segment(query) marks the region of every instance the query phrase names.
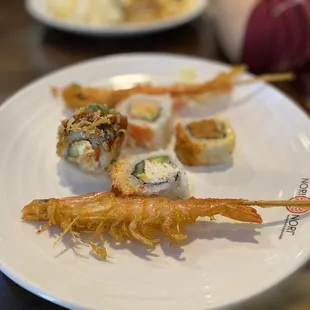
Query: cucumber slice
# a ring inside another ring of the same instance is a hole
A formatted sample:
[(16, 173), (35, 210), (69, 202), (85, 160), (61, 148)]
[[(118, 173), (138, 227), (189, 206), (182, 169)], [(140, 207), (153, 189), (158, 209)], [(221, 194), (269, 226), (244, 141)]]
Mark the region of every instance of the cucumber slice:
[(151, 122), (155, 121), (159, 116), (160, 114), (160, 108), (157, 102), (151, 101), (137, 100), (139, 101), (132, 102), (129, 108), (129, 115), (133, 118), (145, 120)]
[(88, 109), (92, 110), (93, 112), (97, 112), (95, 111), (99, 110), (105, 114), (109, 114), (110, 113), (110, 109), (108, 107), (97, 104), (90, 104), (88, 107)]
[(73, 144), (69, 147), (68, 152), (69, 157), (78, 157), (79, 155), (79, 151), (77, 146)]
[(156, 114), (152, 115), (145, 115), (145, 119), (150, 122), (152, 122), (156, 120), (158, 116), (158, 114), (154, 115)]
[(169, 161), (169, 157), (164, 155), (163, 155), (156, 157), (148, 158), (148, 162), (149, 161), (153, 163), (164, 163)]
[(148, 183), (149, 181), (149, 180), (146, 175), (145, 173), (141, 174), (138, 174), (137, 177), (142, 181), (145, 183)]
[(145, 170), (145, 161), (142, 161), (136, 165), (134, 170), (132, 174), (137, 177), (139, 176), (137, 175), (144, 174)]
[(71, 87), (77, 88), (81, 88), (81, 87), (78, 83), (74, 82), (72, 82), (71, 85)]
[[(145, 161), (143, 160), (135, 166), (135, 168), (132, 174), (132, 175), (145, 182), (146, 182), (145, 167)], [(165, 155), (160, 155), (162, 156), (153, 157), (146, 159), (149, 161), (153, 163), (165, 163), (169, 161), (169, 157)]]

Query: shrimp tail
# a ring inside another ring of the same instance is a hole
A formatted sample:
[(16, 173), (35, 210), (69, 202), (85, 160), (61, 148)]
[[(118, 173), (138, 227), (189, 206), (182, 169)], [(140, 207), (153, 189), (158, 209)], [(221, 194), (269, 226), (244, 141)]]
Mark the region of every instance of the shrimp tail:
[(191, 198), (191, 214), (196, 216), (205, 217), (205, 216), (212, 217), (216, 215), (221, 215), (228, 218), (241, 222), (256, 223), (262, 223), (262, 218), (258, 213), (255, 208), (243, 204), (244, 200), (242, 199), (221, 199), (213, 198), (201, 199)]
[(254, 223), (258, 223), (260, 224), (262, 223), (262, 219), (261, 217), (253, 207), (252, 207), (241, 205), (236, 204), (236, 205), (231, 204), (230, 206), (229, 204), (225, 206), (224, 211), (220, 214), (222, 215), (229, 218), (242, 222)]

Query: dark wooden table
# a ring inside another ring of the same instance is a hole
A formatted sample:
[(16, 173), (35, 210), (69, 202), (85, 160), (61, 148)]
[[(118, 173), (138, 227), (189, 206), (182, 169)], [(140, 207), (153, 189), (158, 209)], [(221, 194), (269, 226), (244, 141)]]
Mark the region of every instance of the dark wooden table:
[[(176, 53), (199, 56), (205, 58), (227, 61), (220, 49), (216, 39), (214, 26), (210, 17), (206, 14), (190, 24), (168, 32), (135, 38), (90, 38), (67, 34), (47, 28), (32, 19), (25, 11), (23, 1), (17, 0), (2, 0), (0, 14), (0, 34), (1, 39), (0, 58), (0, 102), (28, 83), (44, 75), (49, 72), (70, 64), (95, 57), (118, 53), (152, 51)], [(310, 263), (289, 279), (264, 294), (237, 307), (239, 309), (310, 309)], [(24, 290), (0, 273), (0, 309), (61, 309)], [(306, 101), (294, 88), (291, 84), (283, 83), (278, 86), (302, 106), (306, 107)]]

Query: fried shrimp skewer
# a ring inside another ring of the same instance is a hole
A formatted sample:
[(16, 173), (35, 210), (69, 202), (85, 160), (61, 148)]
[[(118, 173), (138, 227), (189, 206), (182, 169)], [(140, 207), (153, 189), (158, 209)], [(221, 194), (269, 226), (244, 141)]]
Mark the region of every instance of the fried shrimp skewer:
[(121, 101), (134, 94), (141, 93), (151, 95), (161, 95), (168, 94), (175, 98), (179, 98), (183, 96), (193, 96), (202, 95), (207, 93), (224, 94), (230, 92), (235, 85), (241, 85), (251, 83), (258, 81), (272, 82), (289, 81), (295, 77), (291, 73), (277, 74), (268, 74), (238, 81), (235, 78), (245, 72), (246, 68), (245, 66), (238, 66), (225, 73), (221, 73), (212, 80), (207, 82), (195, 84), (177, 84), (168, 86), (144, 85), (138, 85), (128, 89), (97, 88), (83, 87), (77, 84), (72, 84), (64, 88), (62, 92), (62, 96), (67, 107), (74, 108), (84, 107), (90, 104), (95, 103), (105, 105), (109, 107), (114, 107)]
[(204, 83), (196, 84), (178, 84), (167, 86), (157, 86), (148, 84), (138, 85), (128, 89), (120, 89), (116, 90), (111, 88), (100, 88), (82, 87), (76, 84), (72, 84), (63, 89), (62, 96), (67, 107), (72, 108), (84, 107), (92, 103), (103, 104), (109, 107), (114, 107), (121, 101), (134, 94), (141, 93), (151, 95), (160, 95), (169, 94), (174, 97), (200, 95), (209, 92), (218, 93), (228, 93), (232, 88), (234, 79), (246, 70), (246, 66), (240, 66), (232, 68), (229, 72), (221, 73), (212, 80)]
[[(92, 193), (74, 197), (70, 197), (59, 199), (35, 200), (23, 208), (22, 213), (22, 219), (26, 221), (35, 221), (44, 220), (49, 222), (49, 225), (59, 225), (64, 231), (61, 236), (60, 239), (67, 233), (82, 232), (90, 231), (94, 232), (92, 237), (100, 236), (105, 232), (109, 233), (116, 241), (120, 242), (126, 237), (130, 239), (136, 240), (148, 246), (152, 246), (160, 240), (154, 238), (155, 232), (162, 232), (174, 243), (180, 243), (188, 237), (182, 233), (182, 229), (185, 225), (192, 224), (196, 221), (198, 217), (212, 217), (216, 215), (221, 215), (241, 222), (258, 223), (262, 222), (261, 217), (254, 208), (242, 204), (243, 200), (235, 199), (197, 199), (193, 198), (186, 200), (172, 200), (162, 197), (115, 197), (113, 193), (109, 192), (102, 193)], [(105, 258), (107, 253), (104, 248), (96, 246), (91, 240), (90, 244), (95, 252)]]
[(65, 88), (62, 93), (66, 106), (70, 108), (74, 108), (83, 107), (95, 102), (95, 103), (105, 105), (109, 107), (115, 107), (118, 103), (132, 95), (141, 93), (149, 95), (162, 95), (169, 94), (174, 97), (179, 97), (185, 95), (189, 96), (192, 95), (199, 95), (208, 92), (208, 91), (225, 93), (231, 91), (232, 85), (227, 81), (223, 81), (221, 82), (210, 82), (194, 85), (183, 85), (163, 86), (141, 85), (128, 89), (105, 89), (86, 87), (82, 87), (78, 85), (70, 85)]
[(58, 225), (64, 230), (57, 242), (61, 240), (65, 234), (69, 232), (75, 237), (76, 233), (87, 232), (93, 232), (89, 243), (95, 253), (103, 258), (107, 257), (106, 249), (94, 244), (92, 240), (96, 237), (101, 237), (104, 232), (108, 233), (118, 242), (122, 242), (124, 238), (136, 240), (147, 246), (154, 246), (159, 240), (154, 238), (155, 232), (163, 232), (172, 243), (182, 243), (188, 236), (182, 233), (184, 226), (195, 223), (198, 217), (212, 217), (220, 215), (242, 222), (255, 223), (262, 223), (262, 218), (252, 206), (253, 205), (263, 208), (290, 206), (310, 207), (310, 201), (279, 200), (275, 201), (232, 199), (223, 199), (211, 198), (201, 199), (191, 198), (187, 200), (170, 200), (164, 197), (145, 197), (141, 196), (125, 197), (117, 197), (111, 192), (100, 192), (59, 199), (53, 198), (33, 201), (22, 209), (22, 220), (27, 221), (49, 221), (49, 226)]

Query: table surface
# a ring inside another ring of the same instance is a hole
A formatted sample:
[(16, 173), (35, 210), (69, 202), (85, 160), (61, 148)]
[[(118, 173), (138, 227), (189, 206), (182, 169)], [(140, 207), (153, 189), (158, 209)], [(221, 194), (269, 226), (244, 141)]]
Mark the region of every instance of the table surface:
[[(142, 37), (130, 38), (98, 38), (82, 37), (49, 29), (35, 21), (26, 13), (22, 1), (2, 0), (0, 14), (0, 30), (2, 41), (0, 52), (0, 102), (4, 101), (10, 95), (26, 84), (45, 75), (49, 72), (85, 59), (117, 53), (142, 52), (146, 51), (178, 53), (227, 62), (217, 42), (215, 29), (211, 18), (206, 14), (189, 24), (167, 32)], [(310, 309), (310, 261), (305, 267), (279, 285), (257, 297), (237, 307), (239, 309), (281, 309), (285, 310), (292, 309)], [(0, 272), (0, 309), (63, 309), (28, 292), (12, 282)], [(306, 100), (288, 83), (282, 83), (277, 86), (290, 96), (301, 106), (306, 109)]]

